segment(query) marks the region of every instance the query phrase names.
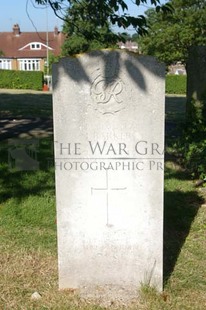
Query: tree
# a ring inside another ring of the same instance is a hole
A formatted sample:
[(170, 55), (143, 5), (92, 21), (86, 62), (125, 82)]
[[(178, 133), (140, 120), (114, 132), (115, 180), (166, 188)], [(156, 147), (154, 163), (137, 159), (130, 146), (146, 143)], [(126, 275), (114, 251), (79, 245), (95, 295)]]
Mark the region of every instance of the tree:
[[(197, 45), (206, 45), (206, 5), (205, 0), (170, 0), (169, 3), (173, 6), (174, 10), (173, 14), (162, 15), (162, 13), (158, 14), (153, 10), (149, 10), (146, 12), (148, 27), (148, 36), (138, 39), (139, 46), (144, 53), (155, 56), (166, 63), (170, 64), (176, 61), (188, 62), (188, 51), (190, 47)], [(205, 133), (206, 135), (206, 100), (202, 97), (200, 101), (187, 99), (187, 108), (186, 121), (183, 132), (179, 139), (178, 143), (175, 147), (178, 153), (181, 154), (181, 161), (185, 168), (195, 177), (199, 177), (206, 180), (206, 162), (205, 158), (206, 146)], [(199, 70), (197, 60), (193, 64), (193, 68)], [(197, 83), (191, 91), (197, 93), (198, 90)], [(192, 72), (188, 69), (188, 78), (191, 79)], [(197, 81), (201, 84), (201, 78)]]
[(139, 39), (139, 44), (142, 51), (144, 53), (155, 56), (167, 64), (170, 64), (177, 61), (187, 62), (188, 52), (189, 47), (195, 45), (206, 45), (206, 4), (205, 0), (170, 0), (169, 4), (173, 6), (174, 10), (173, 14), (158, 14), (152, 9), (146, 12), (148, 28), (148, 35)]
[[(54, 55), (53, 53), (49, 51), (49, 55), (48, 55), (49, 57), (48, 61), (49, 65), (49, 69), (48, 71), (50, 72), (48, 72), (50, 76), (52, 73), (52, 66), (53, 64), (58, 62), (60, 58), (60, 56), (54, 56)], [(44, 74), (47, 75), (47, 64), (44, 69)]]
[(78, 1), (78, 3), (75, 1), (70, 1), (70, 6), (67, 11), (67, 15), (66, 19), (64, 23), (63, 31), (68, 39), (65, 40), (62, 50), (63, 55), (70, 55), (92, 50), (97, 49), (105, 48), (114, 46), (117, 40), (116, 36), (114, 35), (108, 22), (105, 22), (102, 26), (101, 24), (97, 25), (95, 21), (90, 16), (90, 12), (88, 4), (83, 0)]
[[(78, 26), (74, 20), (68, 19), (68, 9), (72, 8), (72, 6), (80, 4), (87, 7), (88, 14), (86, 16), (78, 14), (80, 18), (86, 22), (90, 20), (98, 28), (99, 26), (104, 27), (109, 23), (116, 25), (125, 29), (129, 27), (129, 26), (133, 26), (140, 35), (147, 33), (146, 26), (146, 21), (145, 16), (141, 15), (135, 16), (128, 14), (128, 6), (125, 0), (66, 0), (35, 0), (37, 4), (45, 5), (49, 4), (53, 10), (56, 16), (62, 19), (66, 22), (70, 24), (71, 27), (75, 27), (78, 32)], [(172, 11), (170, 4), (160, 5), (160, 0), (130, 0), (137, 6), (141, 6), (139, 5), (149, 3), (155, 6), (157, 12), (161, 11), (163, 12)], [(98, 37), (98, 30), (96, 34)]]

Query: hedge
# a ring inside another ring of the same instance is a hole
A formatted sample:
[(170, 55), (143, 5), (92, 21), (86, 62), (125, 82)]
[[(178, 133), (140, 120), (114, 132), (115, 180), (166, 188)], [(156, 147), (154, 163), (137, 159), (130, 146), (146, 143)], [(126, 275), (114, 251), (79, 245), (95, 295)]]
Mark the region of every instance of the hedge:
[[(0, 88), (15, 89), (25, 89), (42, 90), (43, 82), (43, 72), (39, 71), (22, 71), (8, 70), (4, 70), (0, 69)], [(186, 94), (186, 83), (187, 77), (184, 75), (167, 75), (166, 78), (166, 93), (169, 94)]]
[(167, 75), (166, 78), (166, 93), (169, 94), (186, 94), (186, 90), (187, 76), (185, 75)]
[(38, 90), (42, 90), (43, 82), (43, 72), (41, 71), (24, 71), (6, 70), (0, 69), (0, 88), (15, 89), (27, 89)]

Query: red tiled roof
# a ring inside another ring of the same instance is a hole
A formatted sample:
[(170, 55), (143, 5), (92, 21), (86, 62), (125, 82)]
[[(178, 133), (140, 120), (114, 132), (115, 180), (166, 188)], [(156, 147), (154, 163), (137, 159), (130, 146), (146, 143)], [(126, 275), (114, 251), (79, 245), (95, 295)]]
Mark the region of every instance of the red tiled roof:
[[(20, 32), (16, 34), (13, 32), (0, 32), (0, 49), (3, 53), (3, 57), (8, 58), (45, 58), (47, 53), (46, 42), (47, 32)], [(60, 55), (61, 51), (61, 47), (64, 41), (65, 37), (63, 33), (59, 32), (55, 29), (56, 31), (52, 32), (48, 32), (48, 46), (53, 49), (51, 51), (55, 56)], [(33, 43), (31, 42), (41, 43), (45, 45), (41, 45), (41, 49), (38, 50), (30, 49), (30, 45), (26, 46), (28, 44)]]

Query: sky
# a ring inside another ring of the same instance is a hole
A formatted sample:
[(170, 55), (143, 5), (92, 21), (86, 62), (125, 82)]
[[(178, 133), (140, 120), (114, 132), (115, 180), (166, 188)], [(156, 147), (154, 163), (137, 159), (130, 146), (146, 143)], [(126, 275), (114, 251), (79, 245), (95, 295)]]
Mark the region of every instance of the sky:
[[(1, 0), (0, 13), (0, 32), (12, 31), (12, 28), (14, 24), (18, 23), (22, 32), (31, 31), (47, 31), (47, 26), (49, 31), (53, 31), (55, 26), (57, 26), (61, 30), (63, 22), (55, 16), (51, 8), (45, 9), (45, 7), (39, 6), (35, 3), (35, 0)], [(136, 13), (138, 14), (143, 14), (145, 10), (149, 9), (149, 6), (142, 6), (138, 9), (132, 2), (132, 0), (125, 0), (129, 7), (129, 12), (132, 14)], [(165, 1), (163, 0), (160, 2), (165, 3)], [(131, 29), (128, 30), (131, 31)]]

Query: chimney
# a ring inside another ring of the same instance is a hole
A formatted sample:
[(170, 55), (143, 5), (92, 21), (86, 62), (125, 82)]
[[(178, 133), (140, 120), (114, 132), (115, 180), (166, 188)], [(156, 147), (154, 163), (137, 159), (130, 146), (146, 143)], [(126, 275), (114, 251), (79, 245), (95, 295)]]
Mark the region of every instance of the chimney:
[(15, 36), (19, 36), (20, 34), (20, 28), (18, 24), (14, 24), (13, 29), (13, 33)]
[(56, 25), (54, 28), (54, 34), (56, 37), (59, 33), (58, 28)]

